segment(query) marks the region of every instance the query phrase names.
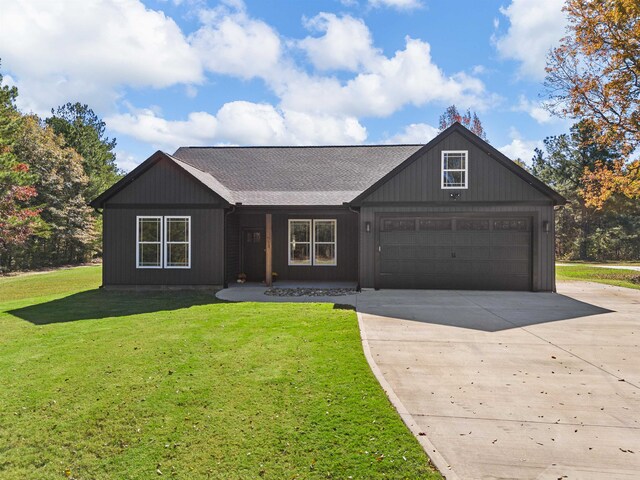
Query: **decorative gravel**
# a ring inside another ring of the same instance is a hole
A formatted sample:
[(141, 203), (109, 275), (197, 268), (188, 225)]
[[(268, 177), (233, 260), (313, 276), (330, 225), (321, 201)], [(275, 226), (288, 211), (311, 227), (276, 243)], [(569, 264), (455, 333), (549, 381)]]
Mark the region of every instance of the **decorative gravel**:
[(355, 289), (351, 288), (325, 288), (327, 289), (319, 288), (271, 288), (265, 291), (265, 295), (283, 297), (294, 297), (309, 296), (313, 297), (336, 296), (342, 296), (351, 295), (357, 293)]

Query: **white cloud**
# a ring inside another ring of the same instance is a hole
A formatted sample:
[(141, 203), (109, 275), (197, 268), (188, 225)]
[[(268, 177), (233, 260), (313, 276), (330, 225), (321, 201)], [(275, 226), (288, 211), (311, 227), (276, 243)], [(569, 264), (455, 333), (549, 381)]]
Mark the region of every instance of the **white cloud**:
[(367, 65), (380, 52), (372, 46), (373, 42), (369, 29), (361, 19), (357, 19), (347, 15), (339, 17), (331, 13), (321, 13), (306, 21), (305, 26), (310, 30), (324, 33), (321, 37), (308, 37), (298, 42), (298, 46), (305, 51), (315, 67), (322, 70), (341, 69), (355, 71), (363, 65)]
[(362, 143), (367, 137), (366, 130), (355, 117), (322, 115), (311, 115), (307, 113), (279, 109), (269, 104), (240, 101), (225, 103), (215, 116), (205, 112), (191, 112), (185, 120), (167, 120), (161, 116), (159, 112), (149, 109), (133, 110), (129, 113), (114, 115), (105, 119), (110, 130), (127, 135), (144, 142), (150, 143), (156, 148), (171, 152), (180, 146), (189, 145), (233, 144), (248, 145), (264, 145), (345, 144)]
[(394, 8), (400, 10), (410, 10), (423, 7), (423, 3), (419, 0), (369, 0), (369, 4), (373, 7), (385, 7)]
[(432, 62), (429, 43), (407, 37), (405, 49), (398, 51), (391, 58), (379, 55), (369, 62), (366, 69), (344, 84), (334, 77), (325, 77), (309, 76), (299, 73), (277, 88), (277, 92), (281, 98), (283, 107), (299, 111), (362, 116), (388, 116), (408, 104), (419, 106), (432, 102), (454, 103), (465, 108), (469, 107), (481, 110), (487, 107), (494, 100), (486, 94), (484, 84), (476, 78), (463, 73), (447, 76), (437, 65)]
[(119, 169), (120, 169), (127, 173), (132, 170), (141, 163), (141, 160), (129, 153), (124, 151), (116, 151), (116, 163)]
[(439, 133), (439, 129), (428, 124), (424, 123), (414, 123), (408, 125), (400, 132), (389, 138), (385, 143), (396, 144), (423, 144), (427, 143)]
[(536, 80), (541, 80), (545, 75), (546, 57), (549, 50), (556, 45), (564, 34), (567, 23), (566, 17), (562, 10), (565, 0), (513, 0), (509, 6), (500, 8), (500, 12), (508, 18), (510, 24), (507, 32), (502, 36), (494, 39), (496, 47), (502, 57), (516, 60), (521, 62), (520, 73), (523, 77), (530, 77)]
[(22, 108), (40, 113), (67, 101), (89, 102), (94, 106), (106, 106), (118, 97), (120, 87), (126, 86), (162, 88), (179, 83), (198, 83), (202, 78), (200, 63), (176, 23), (161, 12), (148, 9), (138, 0), (87, 1), (70, 5), (65, 2), (18, 0), (2, 3), (3, 22), (0, 31), (0, 56), (3, 62), (3, 68), (12, 73), (21, 91), (18, 103)]
[(535, 152), (534, 153), (535, 148), (543, 148), (544, 145), (542, 141), (537, 140), (524, 140), (515, 128), (511, 128), (510, 135), (512, 141), (508, 144), (498, 148), (498, 150), (508, 157), (513, 160), (519, 159), (525, 163), (530, 164)]
[(203, 64), (209, 71), (236, 76), (246, 79), (257, 77), (269, 77), (278, 67), (281, 58), (281, 41), (276, 31), (262, 21), (251, 19), (246, 13), (244, 4), (238, 1), (231, 3), (231, 9), (224, 5), (214, 9), (200, 11), (199, 16), (204, 25), (192, 35), (189, 39)]
[(522, 111), (527, 113), (535, 120), (541, 124), (549, 123), (555, 119), (551, 115), (545, 108), (544, 102), (535, 102), (528, 100), (524, 95), (520, 95), (518, 104), (514, 110), (517, 111)]
[(129, 113), (113, 115), (104, 119), (110, 130), (121, 133), (150, 144), (155, 148), (161, 149), (172, 152), (179, 146), (190, 145), (210, 145), (214, 139), (217, 126), (217, 119), (211, 114), (204, 112), (193, 112), (189, 114), (187, 120), (179, 121), (167, 121), (152, 109), (141, 109)]

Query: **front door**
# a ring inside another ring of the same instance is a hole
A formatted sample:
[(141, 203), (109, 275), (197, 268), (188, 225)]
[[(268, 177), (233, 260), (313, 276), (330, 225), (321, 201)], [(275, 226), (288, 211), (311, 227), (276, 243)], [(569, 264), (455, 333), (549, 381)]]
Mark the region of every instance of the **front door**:
[(247, 281), (257, 282), (264, 281), (266, 265), (265, 261), (265, 238), (264, 229), (253, 228), (242, 230), (242, 272), (247, 275)]

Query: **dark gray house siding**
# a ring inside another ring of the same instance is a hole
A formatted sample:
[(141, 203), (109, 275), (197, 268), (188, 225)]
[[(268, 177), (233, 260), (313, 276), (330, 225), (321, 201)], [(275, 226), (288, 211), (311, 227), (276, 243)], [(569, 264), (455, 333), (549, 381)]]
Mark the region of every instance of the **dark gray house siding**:
[[(554, 246), (554, 201), (483, 150), (456, 131), (452, 133), (423, 153), (411, 163), (397, 172), (359, 201), (361, 209), (360, 222), (360, 256), (359, 267), (360, 283), (363, 288), (379, 288), (380, 276), (376, 269), (380, 267), (380, 220), (386, 216), (425, 218), (526, 218), (531, 222), (530, 257), (530, 289), (536, 291), (555, 291)], [(441, 189), (441, 154), (442, 150), (468, 150), (468, 189)], [(369, 234), (365, 228), (367, 222), (372, 226)], [(549, 232), (545, 232), (543, 225), (548, 225)], [(459, 194), (454, 200), (451, 193)]]
[[(172, 156), (158, 151), (90, 204), (104, 213), (104, 286), (164, 285), (169, 286), (219, 286), (236, 281), (239, 273), (245, 273), (250, 281), (264, 281), (268, 263), (281, 280), (357, 281), (362, 288), (442, 288), (555, 291), (554, 238), (554, 207), (566, 203), (564, 198), (459, 124), (454, 124), (425, 145), (300, 147), (183, 147)], [(136, 266), (136, 216), (191, 216), (191, 267), (187, 269), (141, 269)], [(335, 219), (337, 223), (336, 266), (289, 266), (288, 221), (292, 219)], [(467, 188), (442, 188), (442, 150), (467, 151)], [(271, 250), (266, 249), (267, 217), (271, 218)]]
[[(267, 208), (257, 209), (239, 209), (229, 215), (227, 222), (227, 282), (234, 282), (242, 269), (242, 233), (248, 229), (265, 229), (265, 214), (272, 214), (273, 271), (277, 272), (279, 280), (353, 281), (357, 281), (358, 243), (358, 228), (357, 215), (345, 207), (335, 207), (333, 208), (296, 209), (271, 209)], [(337, 266), (288, 266), (288, 223), (289, 219), (335, 219), (337, 223)]]
[[(103, 286), (113, 286), (153, 285), (158, 286), (221, 286), (224, 282), (224, 202), (215, 194), (166, 159), (160, 159), (151, 166), (146, 171), (108, 199), (103, 206)], [(191, 269), (141, 269), (136, 267), (136, 217), (145, 215), (162, 216), (191, 216)]]

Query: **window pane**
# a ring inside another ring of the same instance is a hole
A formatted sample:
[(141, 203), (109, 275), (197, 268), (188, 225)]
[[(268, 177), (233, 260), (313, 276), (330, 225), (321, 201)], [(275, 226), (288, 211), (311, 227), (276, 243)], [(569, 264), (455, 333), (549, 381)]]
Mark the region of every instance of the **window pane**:
[(465, 180), (464, 172), (444, 172), (444, 186), (465, 186)]
[(188, 219), (167, 219), (167, 241), (172, 242), (185, 242), (189, 241), (188, 236)]
[(315, 220), (315, 242), (335, 242), (335, 224), (333, 221), (329, 221)]
[(315, 247), (315, 261), (314, 259), (316, 265), (330, 265), (335, 264), (336, 257), (335, 256), (335, 244), (316, 244)]
[(295, 244), (291, 244), (291, 264), (298, 265), (305, 265), (310, 264), (310, 244), (303, 244), (297, 243)]
[(160, 262), (161, 244), (139, 244), (139, 258), (140, 266), (160, 266)]
[(160, 234), (160, 228), (161, 222), (159, 218), (140, 218), (139, 221), (139, 240), (146, 242), (157, 242), (161, 241)]
[(290, 233), (291, 235), (290, 242), (310, 242), (310, 222), (306, 221), (291, 221)]
[(167, 244), (167, 266), (188, 266), (188, 244)]
[(465, 169), (464, 160), (464, 154), (445, 154), (445, 160), (444, 164), (446, 169)]

